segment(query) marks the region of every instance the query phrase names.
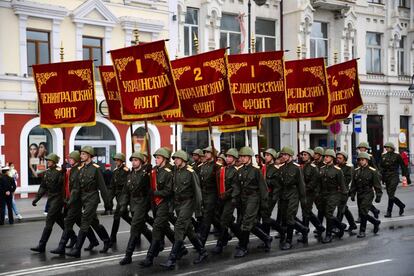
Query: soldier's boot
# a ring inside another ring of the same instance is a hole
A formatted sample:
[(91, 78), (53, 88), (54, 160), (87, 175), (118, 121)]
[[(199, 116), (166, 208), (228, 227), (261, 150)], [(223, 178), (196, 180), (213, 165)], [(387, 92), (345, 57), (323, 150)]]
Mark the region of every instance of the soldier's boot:
[[(224, 245), (225, 247), (224, 240), (227, 240), (227, 234), (228, 236), (227, 228), (225, 228), (223, 227), (219, 237), (216, 244), (215, 248), (213, 248), (212, 253), (215, 254), (221, 254), (223, 250)], [(227, 243), (226, 244), (227, 246)]]
[(303, 224), (298, 223), (300, 222), (295, 222), (295, 229), (302, 233), (302, 235), (300, 239), (298, 239), (298, 242), (300, 242), (304, 244), (307, 244), (308, 242), (308, 238), (309, 228), (306, 226), (304, 225), (309, 225), (309, 220), (307, 217), (303, 217)]
[(319, 238), (320, 238), (322, 234), (325, 230), (325, 228), (321, 223), (315, 214), (311, 213), (309, 219), (312, 224), (313, 224), (316, 229), (316, 237)]
[(318, 209), (318, 212), (317, 217), (320, 223), (323, 224), (324, 214), (324, 212), (323, 211), (319, 211)]
[(366, 229), (367, 219), (365, 216), (361, 216), (360, 221), (360, 230), (358, 236), (357, 234), (357, 238), (365, 238), (366, 235), (365, 234)]
[(117, 234), (119, 229), (120, 223), (120, 218), (114, 218), (111, 231), (110, 240), (110, 247), (112, 247), (115, 243), (116, 245), (117, 239)]
[(139, 263), (141, 267), (149, 267), (153, 265), (153, 260), (158, 254), (159, 249), (160, 241), (156, 240), (153, 240), (147, 252), (146, 258)]
[(149, 243), (152, 243), (152, 232), (153, 231), (149, 230), (149, 228), (145, 226), (143, 230), (142, 231), (143, 236), (146, 238)]
[(72, 248), (70, 252), (66, 253), (66, 255), (71, 257), (80, 258), (81, 254), (81, 250), (87, 235), (87, 232), (81, 231), (79, 231), (77, 239), (77, 242), (74, 248)]
[(175, 243), (174, 243), (171, 251), (166, 263), (163, 263), (159, 265), (169, 270), (171, 270), (175, 268), (176, 260), (177, 255), (179, 251), (182, 247), (184, 243), (182, 242), (184, 241), (175, 241)]
[(352, 231), (357, 229), (357, 226), (355, 222), (354, 218), (352, 214), (347, 207), (346, 210), (344, 214), (349, 224), (349, 226), (347, 230), (348, 231), (350, 235), (354, 235), (355, 233)]
[[(64, 256), (65, 254), (65, 246), (67, 242), (69, 239), (69, 232), (68, 230), (64, 230), (62, 234), (61, 239), (60, 239), (58, 247), (55, 249), (50, 251), (50, 253), (59, 255)], [(69, 230), (72, 231), (73, 233), (73, 230)]]
[(40, 253), (44, 253), (47, 242), (48, 241), (51, 234), (52, 230), (51, 228), (46, 228), (46, 226), (43, 230), (38, 246), (29, 249), (32, 251), (34, 251)]
[(199, 254), (197, 258), (193, 260), (193, 264), (198, 264), (202, 262), (206, 259), (207, 259), (208, 255), (207, 251), (204, 246), (200, 239), (196, 237), (197, 238), (190, 239), (191, 242), (198, 253)]
[(135, 235), (131, 235), (128, 241), (128, 242), (124, 258), (120, 260), (119, 264), (122, 265), (130, 264), (132, 261), (132, 256), (135, 249), (136, 243), (136, 237)]
[(89, 227), (87, 233), (87, 237), (90, 243), (89, 243), (88, 247), (84, 248), (84, 251), (92, 251), (94, 247), (98, 246), (99, 245), (99, 241), (98, 241), (94, 232), (91, 227)]
[(187, 255), (189, 253), (188, 250), (184, 244), (183, 244), (176, 257), (176, 260), (181, 260), (183, 256)]
[(288, 250), (292, 248), (292, 243), (293, 235), (294, 225), (288, 225), (287, 227), (286, 236), (286, 240), (281, 248), (281, 250)]
[(404, 210), (406, 206), (399, 198), (395, 197), (394, 196), (394, 200), (395, 204), (399, 207), (399, 214), (401, 217), (404, 213)]
[(384, 217), (388, 218), (392, 217), (392, 213), (393, 207), (394, 202), (393, 199), (389, 198), (388, 201), (388, 205), (386, 215), (385, 213)]
[[(76, 243), (77, 239), (77, 237), (74, 231), (73, 230), (67, 234), (70, 234), (68, 235), (68, 239), (70, 240), (69, 244), (66, 245), (66, 248), (73, 248)], [(65, 241), (68, 242), (68, 241), (69, 240)]]
[(323, 238), (322, 243), (331, 243), (332, 241), (332, 223), (333, 223), (331, 219), (327, 219), (326, 231), (324, 239)]
[(380, 210), (378, 209), (373, 205), (372, 204), (369, 210), (373, 213), (373, 214), (376, 219), (377, 219), (379, 218)]
[(191, 219), (192, 225), (193, 223), (194, 230), (196, 233), (200, 233), (201, 227), (201, 222), (192, 217)]
[(281, 227), (280, 237), (279, 242), (279, 248), (282, 249), (286, 240), (287, 227), (283, 227), (285, 226)]
[(236, 238), (240, 240), (241, 236), (241, 230), (238, 224), (234, 223), (231, 223), (229, 227), (231, 231), (235, 236)]
[[(270, 235), (270, 224), (266, 222), (264, 222), (259, 226), (261, 230), (268, 235)], [(257, 248), (262, 249), (266, 249), (266, 244), (264, 241), (263, 243), (257, 246)], [(254, 235), (253, 231), (252, 232)]]
[(240, 236), (239, 245), (236, 249), (236, 251), (234, 257), (235, 258), (240, 258), (245, 257), (248, 253), (247, 247), (249, 242), (249, 238), (250, 232), (248, 231), (241, 231)]
[(374, 234), (377, 234), (379, 230), (379, 226), (381, 222), (381, 221), (376, 219), (373, 217), (369, 215), (367, 215), (366, 219), (371, 223), (374, 225), (374, 229), (373, 230)]
[(110, 238), (106, 230), (103, 225), (100, 224), (97, 229), (97, 233), (99, 237), (104, 243), (104, 247), (98, 252), (101, 253), (107, 253), (107, 252), (111, 246), (110, 242)]
[(342, 223), (335, 217), (331, 220), (332, 226), (336, 227), (338, 230), (338, 232), (335, 232), (335, 234), (338, 238), (342, 238), (344, 234), (345, 230), (347, 227), (348, 226), (344, 223)]
[(260, 228), (258, 226), (254, 226), (252, 230), (252, 234), (256, 235), (263, 243), (264, 244), (264, 248), (265, 252), (269, 252), (271, 248), (271, 245), (273, 238), (267, 234)]
[[(282, 228), (279, 222), (279, 221), (272, 219), (271, 220), (271, 225), (272, 229), (276, 230), (278, 233), (277, 232), (278, 236), (275, 236), (276, 239), (280, 238), (280, 235), (282, 231)], [(269, 233), (270, 235), (270, 232)]]

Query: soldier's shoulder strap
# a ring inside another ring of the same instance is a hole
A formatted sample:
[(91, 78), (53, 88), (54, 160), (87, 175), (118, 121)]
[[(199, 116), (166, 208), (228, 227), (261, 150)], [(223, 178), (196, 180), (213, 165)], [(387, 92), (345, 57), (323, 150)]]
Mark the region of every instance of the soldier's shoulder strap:
[(292, 163), (298, 167), (300, 167), (300, 164), (294, 162)]
[(194, 171), (192, 167), (188, 167), (188, 165), (186, 169), (191, 172), (195, 172)]
[(123, 169), (124, 171), (129, 172), (129, 168), (126, 166), (124, 166)]
[(171, 169), (166, 167), (164, 167), (164, 170), (168, 172), (171, 172)]
[(235, 169), (238, 170), (244, 166), (242, 165), (240, 166), (235, 166)]
[(92, 165), (96, 168), (100, 168), (101, 167), (97, 164), (95, 163)]
[(201, 163), (197, 165), (197, 167), (201, 167), (204, 163)]
[(335, 165), (334, 164), (334, 168), (338, 169), (336, 170), (341, 170), (341, 168), (339, 166)]
[(56, 167), (57, 172), (58, 171), (61, 171), (63, 169), (60, 167)]
[(310, 164), (310, 165), (315, 168), (318, 167), (313, 163)]
[(356, 171), (360, 169), (362, 167), (358, 167), (354, 170)]
[(255, 165), (253, 164), (252, 166), (257, 169), (259, 169), (261, 168), (257, 165)]
[(84, 163), (82, 163), (77, 167), (78, 169), (79, 170), (84, 167)]
[(346, 162), (346, 166), (353, 168), (354, 167), (353, 164), (347, 163)]
[(373, 167), (369, 166), (369, 169), (373, 171), (375, 171), (377, 170)]

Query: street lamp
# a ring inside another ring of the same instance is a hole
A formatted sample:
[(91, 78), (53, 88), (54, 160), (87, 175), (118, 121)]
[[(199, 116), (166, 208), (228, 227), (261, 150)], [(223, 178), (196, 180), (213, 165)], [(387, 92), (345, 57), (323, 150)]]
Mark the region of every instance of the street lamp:
[(411, 83), (408, 89), (410, 91), (408, 92), (414, 93), (414, 73), (411, 78)]
[[(251, 0), (249, 0), (248, 3), (248, 53), (251, 53), (252, 49), (251, 48)], [(266, 2), (266, 0), (254, 0), (255, 3), (259, 6), (261, 6), (265, 4)]]

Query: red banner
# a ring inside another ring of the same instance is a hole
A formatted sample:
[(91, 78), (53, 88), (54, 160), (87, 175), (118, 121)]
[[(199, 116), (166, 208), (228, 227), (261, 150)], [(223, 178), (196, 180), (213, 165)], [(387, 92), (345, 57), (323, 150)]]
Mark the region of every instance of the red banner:
[(345, 119), (354, 111), (361, 107), (363, 103), (359, 87), (359, 80), (358, 73), (357, 62), (356, 59), (342, 63), (334, 65), (327, 68), (328, 80), (330, 96), (330, 111), (329, 115), (324, 122), (326, 124), (331, 124)]
[[(157, 173), (156, 169), (152, 169), (151, 174), (151, 188), (153, 192), (157, 191)], [(153, 196), (153, 200), (157, 207), (163, 200), (163, 198), (159, 196)]]
[(69, 127), (78, 126), (91, 126), (95, 125), (96, 101), (93, 70), (93, 60), (86, 60), (84, 61), (64, 62), (58, 63), (33, 65), (33, 73), (39, 101), (40, 115), (40, 126), (44, 128)]
[(324, 60), (323, 58), (316, 58), (310, 59), (289, 61), (285, 63), (286, 92), (287, 102), (287, 115), (281, 117), (284, 119), (303, 119), (322, 120), (326, 118), (329, 112), (329, 96), (326, 78), (326, 74)]
[[(223, 114), (223, 115), (218, 116), (211, 119), (210, 122), (212, 127), (231, 127), (236, 128), (245, 126), (244, 125), (245, 120), (243, 117), (232, 115), (227, 114)], [(209, 122), (185, 122), (187, 123), (183, 123), (184, 130), (187, 131), (192, 131), (207, 130), (209, 127)]]
[(176, 89), (168, 56), (165, 46), (165, 41), (158, 41), (110, 51), (115, 69), (121, 101), (121, 111), (123, 119), (140, 119), (153, 117), (165, 113), (166, 111), (179, 109), (179, 101), (176, 93)]
[(220, 126), (219, 129), (220, 132), (234, 132), (247, 130), (251, 130), (257, 128), (261, 129), (261, 123), (262, 117), (260, 116), (244, 116), (244, 124), (241, 126)]
[(249, 54), (230, 55), (228, 58), (228, 73), (233, 101), (235, 108), (235, 114), (242, 115), (256, 115), (258, 114), (267, 116), (286, 115), (286, 102), (285, 91), (284, 70), (283, 51), (278, 51), (274, 52), (264, 52)]
[(182, 112), (185, 118), (192, 120), (197, 119), (203, 119), (215, 117), (234, 110), (230, 92), (227, 74), (227, 63), (225, 49), (221, 49), (172, 61), (172, 65)]

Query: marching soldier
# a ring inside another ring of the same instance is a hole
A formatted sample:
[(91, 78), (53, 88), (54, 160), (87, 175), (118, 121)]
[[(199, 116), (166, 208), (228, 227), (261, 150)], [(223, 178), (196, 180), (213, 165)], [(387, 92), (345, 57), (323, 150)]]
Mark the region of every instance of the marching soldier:
[(257, 236), (265, 243), (270, 245), (272, 239), (258, 227), (256, 226), (260, 207), (264, 210), (268, 210), (268, 194), (266, 185), (262, 173), (258, 167), (253, 166), (252, 161), (254, 154), (253, 150), (249, 147), (242, 147), (239, 152), (240, 159), (243, 165), (238, 171), (238, 180), (233, 188), (232, 197), (233, 206), (241, 206), (241, 231), (239, 237), (239, 244), (234, 257), (237, 258), (245, 257), (248, 253), (247, 248), (249, 241), (250, 232), (254, 233)]
[(49, 208), (48, 213), (46, 218), (46, 222), (41, 238), (37, 247), (31, 248), (31, 250), (36, 252), (43, 253), (45, 252), (45, 248), (51, 234), (54, 224), (57, 223), (64, 230), (63, 215), (62, 210), (64, 202), (64, 177), (61, 168), (57, 167), (57, 162), (58, 164), (60, 158), (54, 153), (50, 153), (50, 154), (46, 156), (47, 164), (48, 168), (45, 173), (40, 186), (37, 194), (35, 198), (32, 202), (32, 206), (37, 206), (37, 202), (46, 194), (48, 195)]
[(388, 197), (388, 203), (387, 212), (385, 217), (391, 217), (394, 203), (399, 207), (399, 216), (403, 215), (404, 211), (405, 205), (400, 199), (395, 196), (396, 189), (398, 185), (399, 181), (399, 168), (401, 168), (402, 176), (407, 178), (407, 168), (404, 163), (400, 154), (395, 153), (395, 147), (393, 143), (387, 142), (384, 146), (387, 152), (382, 155), (380, 164), (381, 172), (382, 177), (385, 184)]
[(357, 157), (359, 165), (354, 174), (350, 192), (351, 200), (355, 202), (355, 195), (357, 194), (358, 207), (361, 218), (360, 227), (360, 231), (357, 237), (360, 238), (365, 238), (365, 233), (367, 221), (370, 221), (374, 226), (374, 233), (376, 234), (379, 230), (380, 221), (376, 219), (368, 214), (370, 206), (374, 198), (374, 189), (375, 191), (375, 202), (379, 203), (381, 199), (382, 193), (379, 176), (375, 168), (371, 167), (368, 163), (371, 157), (368, 153), (364, 152), (360, 152)]
[(305, 186), (302, 172), (299, 165), (293, 162), (294, 150), (290, 147), (284, 146), (279, 153), (282, 155), (284, 163), (280, 168), (280, 176), (279, 180), (281, 184), (280, 208), (282, 213), (281, 215), (282, 225), (282, 234), (280, 240), (280, 248), (283, 250), (288, 250), (292, 248), (293, 229), (295, 229), (303, 234), (302, 235), (305, 239), (310, 229), (302, 225), (299, 221), (295, 220), (299, 204), (299, 200), (303, 205), (306, 203), (305, 192)]
[(234, 221), (233, 212), (234, 214), (234, 207), (232, 204), (231, 197), (233, 190), (233, 188), (236, 184), (238, 175), (237, 174), (237, 168), (235, 165), (237, 160), (239, 156), (237, 149), (231, 147), (226, 153), (226, 166), (221, 167), (218, 174), (219, 188), (219, 196), (222, 206), (222, 210), (220, 218), (221, 226), (221, 231), (217, 240), (216, 247), (212, 250), (213, 254), (218, 254), (222, 253), (224, 247), (228, 244), (228, 240), (229, 236), (228, 229), (230, 228), (233, 233), (239, 238), (240, 233), (239, 228), (235, 226)]
[[(356, 235), (352, 231), (358, 228), (355, 222), (354, 218), (347, 205), (348, 198), (349, 196), (348, 192), (343, 194), (342, 193), (338, 208), (337, 217), (340, 222), (342, 222), (344, 216), (345, 216), (349, 224), (348, 232), (352, 235)], [(352, 182), (353, 176), (353, 166), (347, 163), (348, 154), (342, 151), (336, 153), (336, 163), (341, 169), (343, 173), (345, 181), (346, 190), (349, 191)]]
[(321, 147), (315, 147), (313, 151), (314, 151), (314, 159), (313, 163), (319, 168), (320, 168), (325, 165), (324, 162), (324, 149)]
[(208, 254), (203, 244), (195, 233), (191, 220), (193, 213), (197, 217), (201, 216), (202, 202), (202, 198), (199, 180), (197, 175), (193, 169), (189, 166), (187, 166), (188, 159), (188, 155), (185, 151), (179, 150), (174, 153), (172, 157), (175, 165), (173, 176), (173, 188), (174, 194), (173, 199), (174, 203), (174, 207), (177, 217), (174, 227), (175, 232), (174, 239), (175, 240), (169, 256), (167, 262), (160, 265), (168, 269), (173, 269), (184, 245), (184, 239), (186, 235), (199, 254), (198, 258), (193, 261), (194, 265), (200, 263), (208, 257)]
[(194, 168), (192, 169), (196, 169), (199, 165), (203, 163), (201, 159), (202, 156), (204, 156), (204, 154), (202, 150), (200, 149), (195, 149), (192, 153), (192, 159), (193, 161), (189, 164)]
[(217, 159), (216, 164), (220, 166), (226, 166), (226, 157), (223, 153), (221, 154), (217, 157)]
[(81, 218), (81, 225), (76, 245), (67, 255), (73, 257), (79, 258), (81, 255), (81, 250), (87, 235), (89, 227), (92, 226), (92, 227), (98, 235), (100, 239), (104, 242), (104, 246), (100, 253), (106, 253), (110, 247), (110, 239), (106, 230), (102, 224), (100, 224), (96, 213), (98, 205), (100, 201), (99, 194), (99, 190), (106, 206), (110, 205), (109, 197), (103, 177), (100, 167), (92, 161), (94, 154), (94, 149), (90, 146), (85, 146), (80, 149), (81, 155), (81, 161), (83, 162), (82, 166), (78, 167), (79, 171), (79, 175), (72, 190), (71, 201), (76, 202), (80, 199), (80, 203), (83, 207), (83, 212)]
[[(303, 224), (305, 227), (309, 227), (309, 221), (316, 227), (317, 235), (319, 238), (325, 229), (320, 222), (317, 217), (312, 211), (314, 202), (316, 197), (320, 190), (319, 170), (316, 165), (312, 161), (312, 157), (314, 156), (314, 152), (312, 149), (302, 150), (301, 154), (303, 165), (302, 169), (304, 178), (305, 188), (306, 202), (305, 204), (301, 204)], [(307, 235), (303, 235), (298, 241), (306, 244), (308, 240)]]
[[(60, 239), (58, 247), (55, 249), (50, 251), (50, 253), (60, 255), (65, 255), (65, 246), (68, 241), (70, 237), (77, 237), (72, 227), (76, 223), (80, 228), (81, 224), (82, 206), (79, 199), (75, 200), (70, 196), (66, 203), (68, 211), (66, 216), (64, 219), (64, 230)], [(69, 189), (69, 193), (71, 193), (76, 182), (79, 174), (80, 160), (80, 152), (76, 150), (76, 151), (71, 152), (68, 159), (70, 167), (68, 170), (69, 175), (68, 180)], [(95, 247), (99, 245), (99, 243), (91, 227), (88, 227), (87, 238), (89, 239), (90, 243), (88, 247), (83, 250), (87, 251), (91, 251)]]
[(117, 204), (113, 217), (113, 223), (110, 237), (111, 245), (117, 242), (117, 233), (120, 225), (120, 221), (121, 217), (129, 224), (131, 224), (132, 219), (126, 212), (121, 214), (120, 212), (121, 206), (121, 197), (124, 186), (127, 182), (127, 178), (129, 171), (128, 167), (125, 166), (125, 155), (122, 153), (116, 153), (113, 158), (114, 162), (115, 160), (116, 167), (113, 172), (113, 176), (112, 176), (110, 185), (111, 187), (111, 202), (114, 197), (116, 198)]
[(335, 226), (340, 231), (336, 234), (339, 239), (343, 236), (346, 225), (340, 222), (337, 217), (334, 216), (334, 212), (339, 204), (342, 195), (348, 192), (345, 185), (345, 180), (341, 168), (340, 168), (334, 164), (334, 160), (336, 157), (335, 151), (331, 149), (327, 149), (324, 154), (325, 156), (324, 160), (325, 164), (324, 166), (320, 168), (321, 190), (321, 203), (324, 208), (324, 214), (327, 220), (326, 225), (326, 233), (325, 238), (321, 241), (324, 243), (330, 243), (332, 240), (332, 231)]
[(146, 216), (148, 209), (149, 200), (148, 199), (150, 187), (150, 180), (148, 172), (146, 171), (147, 167), (144, 166), (145, 158), (143, 154), (139, 152), (133, 152), (129, 160), (132, 162), (132, 168), (127, 177), (127, 181), (123, 189), (120, 210), (121, 214), (127, 213), (127, 207), (129, 204), (132, 215), (132, 219), (130, 231), (130, 236), (124, 258), (120, 262), (121, 266), (132, 262), (132, 255), (136, 245), (139, 236), (145, 227)]

